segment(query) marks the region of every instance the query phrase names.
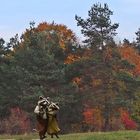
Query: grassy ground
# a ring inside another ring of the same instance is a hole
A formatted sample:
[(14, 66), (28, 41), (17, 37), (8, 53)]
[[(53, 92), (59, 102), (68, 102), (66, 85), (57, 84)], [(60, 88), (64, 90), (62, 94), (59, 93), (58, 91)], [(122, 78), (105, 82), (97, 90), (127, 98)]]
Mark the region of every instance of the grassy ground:
[[(104, 133), (102, 132), (86, 133), (69, 134), (65, 135), (60, 135), (60, 136), (59, 140), (140, 140), (140, 132), (136, 131), (119, 131), (117, 132), (108, 132)], [(38, 140), (38, 136), (37, 134), (33, 134), (31, 135), (20, 135), (14, 136), (2, 135), (0, 136), (0, 140), (9, 139), (22, 140)], [(45, 140), (56, 140), (56, 138), (51, 139), (49, 135), (48, 138)]]

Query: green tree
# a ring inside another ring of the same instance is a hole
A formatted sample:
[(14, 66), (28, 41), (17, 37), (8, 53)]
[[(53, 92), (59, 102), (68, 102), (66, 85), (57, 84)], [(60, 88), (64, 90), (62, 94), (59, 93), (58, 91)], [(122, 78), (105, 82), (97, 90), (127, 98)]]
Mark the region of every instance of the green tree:
[(139, 51), (140, 49), (140, 27), (136, 33), (135, 32), (136, 36), (136, 46)]
[(77, 20), (77, 24), (79, 27), (80, 25), (82, 29), (81, 31), (83, 35), (87, 38), (84, 42), (87, 43), (92, 47), (99, 49), (99, 47), (103, 47), (105, 43), (107, 43), (112, 40), (114, 35), (116, 35), (116, 32), (115, 32), (119, 25), (120, 24), (116, 24), (118, 23), (112, 24), (111, 21), (110, 16), (113, 15), (113, 12), (109, 9), (107, 4), (104, 4), (103, 6), (100, 3), (94, 4), (88, 12), (88, 18), (86, 19), (85, 20), (80, 17), (79, 18), (76, 14), (75, 19)]
[(123, 45), (130, 46), (131, 44), (129, 40), (125, 38), (123, 41)]
[(0, 71), (0, 83), (1, 81), (0, 90), (0, 118), (3, 118), (7, 116), (10, 112), (10, 108), (14, 107), (18, 105), (19, 105), (18, 102), (19, 100), (18, 95), (20, 91), (19, 84), (18, 86), (17, 79), (16, 71), (13, 65), (12, 60), (11, 52), (13, 52), (10, 49), (9, 44), (5, 44), (5, 41), (2, 39), (0, 39)]
[(11, 52), (8, 46), (7, 44), (6, 46), (5, 40), (2, 38), (0, 38), (0, 60), (1, 62), (5, 60), (6, 60), (7, 57), (10, 53)]
[(102, 116), (104, 119), (103, 130), (110, 130), (110, 120), (112, 116), (117, 116), (119, 108), (123, 108), (128, 109), (132, 107), (132, 101), (135, 96), (134, 91), (137, 90), (137, 82), (135, 78), (130, 73), (134, 66), (127, 62), (126, 60), (122, 59), (113, 40), (113, 36), (116, 35), (116, 29), (118, 28), (118, 24), (112, 24), (110, 17), (113, 13), (108, 7), (106, 3), (102, 8), (101, 4), (97, 3), (99, 4), (94, 4), (88, 14), (89, 17), (85, 20), (80, 17), (76, 16), (77, 25), (82, 27), (82, 32), (87, 39), (84, 41), (89, 44), (87, 45), (90, 51), (89, 55), (83, 56), (83, 59), (80, 60), (83, 61), (83, 65), (80, 70), (83, 69), (83, 72), (80, 78), (81, 78), (80, 85), (81, 85), (80, 89), (83, 94), (83, 97), (85, 106), (89, 105), (94, 108), (98, 108), (102, 112)]
[(139, 90), (136, 94), (135, 99), (133, 103), (133, 104), (132, 108), (133, 106), (132, 114), (131, 115), (134, 120), (135, 120), (138, 125), (138, 130), (140, 130), (140, 93)]
[(81, 75), (79, 76), (81, 80), (80, 79), (79, 89), (81, 92), (83, 98), (83, 102), (85, 107), (88, 106), (92, 108), (97, 108), (101, 111), (103, 119), (103, 123), (104, 122), (102, 127), (104, 131), (109, 130), (111, 129), (110, 125), (110, 121), (112, 117), (118, 117), (119, 115), (119, 109), (122, 108), (128, 110), (132, 113), (132, 107), (136, 92), (138, 87), (138, 83), (136, 79), (128, 72), (134, 68), (134, 66), (130, 64), (125, 60), (123, 60), (117, 51), (117, 49), (108, 47), (108, 49), (103, 51), (103, 54), (101, 55), (92, 54), (92, 55), (82, 59), (83, 66), (81, 63), (80, 69), (77, 69), (77, 74), (79, 71)]
[[(20, 43), (18, 47), (14, 48), (14, 52), (11, 59), (13, 74), (12, 76), (17, 83), (13, 83), (18, 87), (18, 92), (14, 92), (14, 90), (5, 93), (6, 96), (12, 92), (16, 93), (12, 95), (17, 102), (17, 106), (23, 109), (29, 113), (31, 119), (35, 118), (33, 111), (38, 99), (39, 95), (49, 96), (52, 100), (60, 103), (61, 123), (64, 127), (63, 132), (67, 132), (71, 129), (73, 124), (76, 123), (80, 115), (76, 116), (78, 118), (71, 117), (67, 117), (71, 114), (79, 114), (80, 111), (78, 107), (79, 102), (77, 94), (76, 89), (71, 80), (66, 80), (66, 70), (68, 66), (64, 62), (67, 57), (67, 52), (61, 47), (60, 38), (60, 33), (54, 30), (51, 33), (50, 30), (36, 31), (35, 32), (36, 28), (28, 29), (28, 35), (24, 34)], [(74, 48), (71, 42), (67, 42), (65, 47), (69, 47)], [(76, 110), (72, 110), (70, 106), (76, 106)], [(71, 52), (76, 50), (73, 49), (69, 50)], [(9, 87), (12, 88), (12, 84), (10, 84)], [(28, 103), (28, 108), (27, 106)]]

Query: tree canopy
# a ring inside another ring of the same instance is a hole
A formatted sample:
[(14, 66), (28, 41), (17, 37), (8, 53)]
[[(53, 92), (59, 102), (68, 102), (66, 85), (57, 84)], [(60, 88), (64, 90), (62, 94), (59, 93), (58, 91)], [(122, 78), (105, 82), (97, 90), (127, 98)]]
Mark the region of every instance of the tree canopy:
[(86, 19), (85, 20), (80, 17), (76, 15), (75, 18), (77, 20), (77, 24), (79, 27), (80, 25), (82, 29), (81, 31), (83, 35), (87, 38), (84, 42), (89, 44), (92, 47), (97, 48), (105, 46), (103, 45), (105, 44), (111, 41), (112, 41), (114, 35), (116, 35), (116, 32), (115, 32), (119, 25), (120, 24), (116, 23), (112, 24), (110, 16), (114, 14), (113, 13), (109, 8), (107, 4), (104, 4), (103, 6), (99, 3), (95, 4), (93, 4), (93, 5), (89, 11), (88, 12), (88, 18)]
[[(0, 38), (0, 102), (0, 121), (1, 125), (0, 129), (0, 133), (25, 133), (26, 131), (31, 132), (35, 124), (35, 116), (33, 113), (34, 108), (40, 95), (47, 97), (48, 96), (54, 101), (59, 102), (60, 108), (58, 119), (62, 128), (62, 133), (70, 132), (93, 131), (101, 131), (125, 129), (134, 129), (139, 128), (140, 121), (139, 114), (139, 100), (140, 96), (139, 92), (140, 86), (140, 74), (139, 63), (140, 57), (137, 49), (139, 37), (139, 30), (137, 33), (136, 43), (131, 43), (128, 39), (124, 39), (123, 44), (116, 44), (113, 37), (117, 34), (118, 23), (112, 23), (111, 18), (113, 13), (106, 4), (95, 3), (88, 12), (88, 18), (84, 19), (76, 15), (77, 25), (81, 27), (82, 34), (86, 37), (85, 44), (79, 42), (74, 32), (65, 25), (61, 24), (43, 22), (36, 26), (35, 22), (30, 22), (30, 27), (26, 29), (20, 37), (17, 34), (6, 43), (3, 38)], [(15, 125), (13, 125), (16, 119), (19, 119)], [(27, 120), (24, 125), (25, 120)]]

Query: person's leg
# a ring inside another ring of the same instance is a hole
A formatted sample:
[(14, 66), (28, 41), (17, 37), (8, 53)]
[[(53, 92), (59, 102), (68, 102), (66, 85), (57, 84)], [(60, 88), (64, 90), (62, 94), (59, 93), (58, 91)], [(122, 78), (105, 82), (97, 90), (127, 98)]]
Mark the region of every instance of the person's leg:
[(42, 131), (39, 132), (40, 140), (43, 140), (45, 138), (43, 134), (42, 135)]
[(47, 118), (45, 121), (44, 119), (44, 123), (43, 126), (44, 124), (43, 128), (42, 133), (43, 138), (46, 138), (46, 135), (48, 124)]
[(55, 134), (56, 138), (59, 138), (58, 134), (56, 132)]
[(38, 123), (38, 127), (40, 139), (43, 140), (45, 138), (47, 137), (45, 135), (47, 130), (46, 125), (46, 120), (45, 120), (41, 118)]
[(51, 134), (51, 138), (53, 138), (53, 134)]

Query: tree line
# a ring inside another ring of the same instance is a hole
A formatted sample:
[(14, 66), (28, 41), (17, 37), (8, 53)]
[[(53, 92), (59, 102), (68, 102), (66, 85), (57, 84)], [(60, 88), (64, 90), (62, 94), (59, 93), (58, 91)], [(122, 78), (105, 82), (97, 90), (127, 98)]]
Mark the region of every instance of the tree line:
[(76, 15), (77, 26), (81, 26), (81, 33), (84, 35), (85, 39), (81, 44), (79, 41), (75, 33), (65, 25), (61, 24), (43, 22), (36, 26), (34, 22), (30, 22), (30, 26), (19, 38), (18, 34), (11, 38), (9, 42), (5, 43), (4, 39), (0, 38), (0, 90), (0, 133), (5, 133), (16, 134), (30, 132), (35, 128), (35, 116), (33, 112), (39, 96), (42, 95), (46, 97), (49, 96), (54, 101), (59, 102), (60, 110), (58, 117), (62, 134), (63, 133), (93, 131), (106, 131), (126, 129), (140, 129), (140, 91), (140, 67), (140, 27), (136, 33), (136, 41), (131, 42), (127, 39), (124, 39), (122, 43), (116, 44), (114, 38), (117, 33), (116, 31), (119, 26), (119, 23), (112, 23), (111, 18), (113, 13), (106, 4), (97, 3), (92, 5), (91, 9), (88, 12), (88, 18), (84, 19)]

